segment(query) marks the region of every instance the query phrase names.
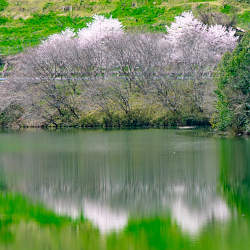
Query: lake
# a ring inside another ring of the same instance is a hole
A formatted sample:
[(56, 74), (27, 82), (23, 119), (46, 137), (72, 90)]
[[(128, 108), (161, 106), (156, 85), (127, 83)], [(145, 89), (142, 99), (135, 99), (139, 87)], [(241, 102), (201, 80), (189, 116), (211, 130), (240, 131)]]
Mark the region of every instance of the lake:
[(48, 250), (108, 249), (131, 250), (186, 249), (219, 250), (250, 250), (250, 142), (248, 138), (221, 138), (212, 136), (209, 132), (198, 130), (144, 129), (132, 130), (105, 130), (69, 129), (50, 131), (30, 129), (21, 131), (0, 131), (0, 250)]

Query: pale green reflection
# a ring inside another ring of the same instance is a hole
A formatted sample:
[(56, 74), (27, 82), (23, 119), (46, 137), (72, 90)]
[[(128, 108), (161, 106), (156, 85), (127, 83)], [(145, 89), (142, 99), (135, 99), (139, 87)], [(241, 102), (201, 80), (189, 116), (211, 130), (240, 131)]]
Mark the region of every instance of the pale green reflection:
[[(246, 208), (242, 213), (243, 204), (249, 204), (249, 141), (245, 139), (216, 139), (175, 130), (138, 130), (104, 131), (68, 130), (51, 132), (41, 131), (32, 131), (20, 133), (0, 134), (0, 172), (1, 200), (1, 216), (0, 232), (1, 236), (0, 249), (56, 249), (219, 249), (238, 249), (235, 245), (247, 250), (249, 245), (250, 223)], [(11, 195), (10, 192), (20, 193), (23, 195)], [(29, 235), (29, 244), (24, 239)]]

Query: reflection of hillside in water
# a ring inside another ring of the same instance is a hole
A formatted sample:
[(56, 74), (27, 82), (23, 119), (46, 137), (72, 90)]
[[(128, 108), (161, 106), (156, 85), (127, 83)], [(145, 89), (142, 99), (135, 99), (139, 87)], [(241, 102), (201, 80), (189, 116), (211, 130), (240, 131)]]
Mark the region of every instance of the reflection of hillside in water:
[(169, 212), (172, 216), (183, 229), (191, 233), (197, 233), (207, 223), (212, 220), (226, 220), (229, 216), (229, 211), (225, 203), (217, 194), (218, 158), (215, 139), (192, 137), (178, 135), (173, 131), (159, 130), (143, 131), (92, 132), (61, 136), (50, 138), (49, 136), (41, 138), (40, 143), (45, 146), (36, 150), (36, 136), (28, 137), (24, 143), (29, 144), (29, 150), (15, 153), (7, 153), (1, 158), (8, 181), (8, 186), (12, 189), (22, 192), (26, 195), (43, 202), (58, 213), (77, 217), (82, 214), (98, 226), (101, 231), (119, 230), (125, 226), (129, 217), (142, 217), (156, 215), (162, 216)]

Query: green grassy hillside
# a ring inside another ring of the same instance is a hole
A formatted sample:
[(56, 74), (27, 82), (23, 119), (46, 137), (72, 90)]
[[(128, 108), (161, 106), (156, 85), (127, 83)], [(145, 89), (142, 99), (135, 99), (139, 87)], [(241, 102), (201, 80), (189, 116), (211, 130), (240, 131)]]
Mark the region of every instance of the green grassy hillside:
[(191, 10), (195, 13), (202, 9), (213, 11), (236, 17), (237, 26), (247, 30), (249, 29), (250, 17), (250, 7), (249, 0), (217, 0), (212, 1), (200, 0), (108, 0), (21, 0), (0, 0), (0, 54), (5, 55), (15, 54), (22, 51), (24, 48), (38, 44), (41, 40), (54, 33), (59, 32), (67, 27), (73, 28), (76, 30), (82, 27), (91, 20), (92, 14), (103, 14), (108, 16), (112, 16), (119, 19), (127, 29), (140, 29), (152, 31), (165, 31), (165, 24), (170, 24), (174, 19), (175, 16), (180, 14), (184, 11)]

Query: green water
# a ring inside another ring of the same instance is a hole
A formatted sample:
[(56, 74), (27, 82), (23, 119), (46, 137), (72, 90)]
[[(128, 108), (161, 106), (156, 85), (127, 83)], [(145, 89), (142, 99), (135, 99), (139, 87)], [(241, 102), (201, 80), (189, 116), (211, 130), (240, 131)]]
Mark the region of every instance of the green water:
[(215, 138), (201, 131), (164, 130), (159, 129), (141, 130), (82, 130), (74, 129), (53, 131), (27, 130), (19, 132), (0, 131), (0, 250), (58, 250), (98, 249), (141, 250), (175, 249), (230, 250), (250, 250), (250, 141), (246, 138)]

